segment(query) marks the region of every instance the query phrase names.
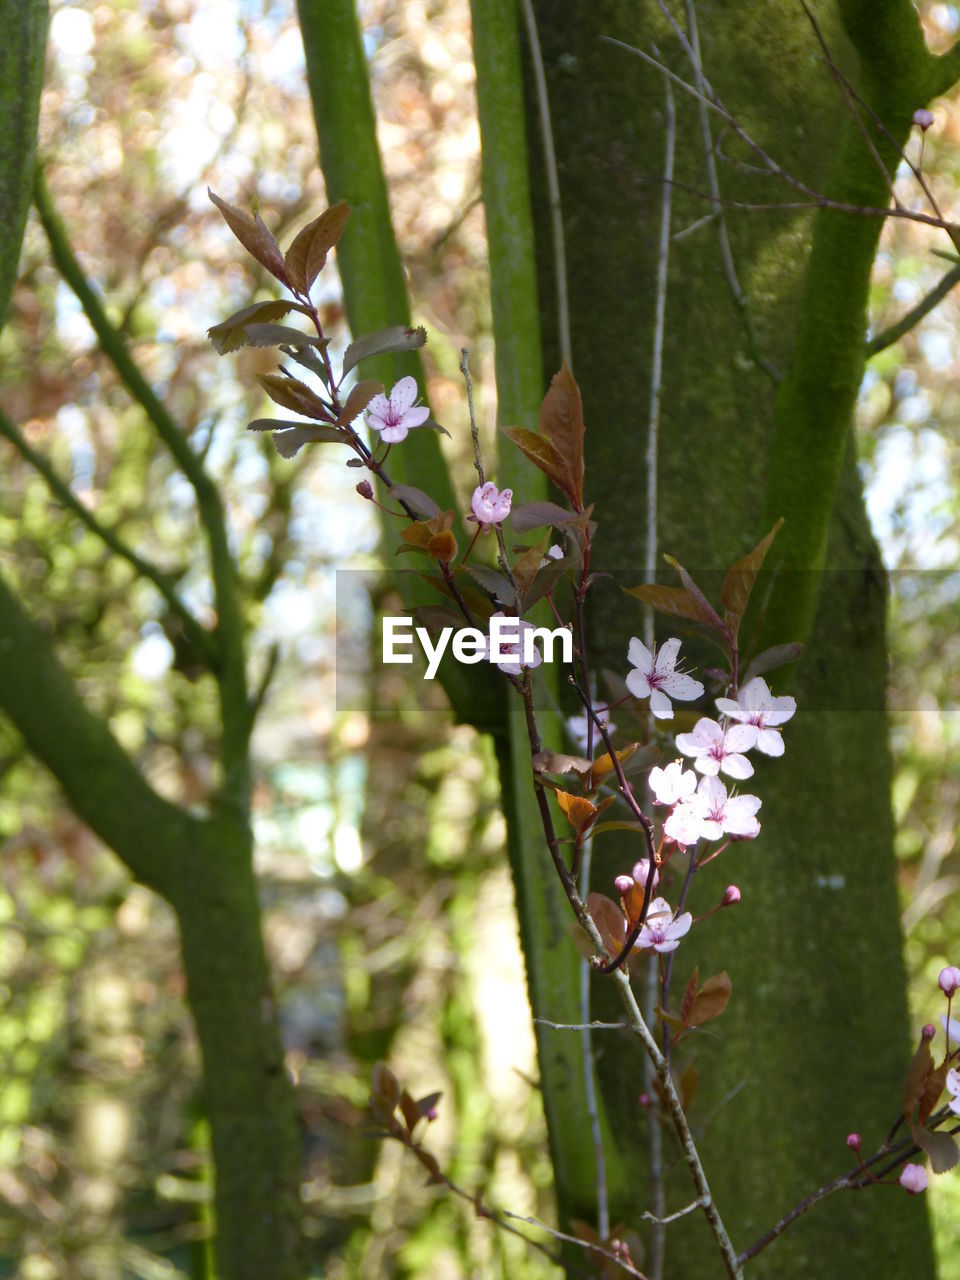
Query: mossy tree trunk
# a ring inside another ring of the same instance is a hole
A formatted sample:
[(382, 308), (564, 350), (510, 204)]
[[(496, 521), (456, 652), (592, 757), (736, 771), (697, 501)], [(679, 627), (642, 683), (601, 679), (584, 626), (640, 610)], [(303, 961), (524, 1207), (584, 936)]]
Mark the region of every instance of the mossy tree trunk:
[[(711, 908), (731, 880), (744, 892), (742, 906), (694, 929), (678, 954), (676, 982), (726, 968), (734, 986), (729, 1009), (691, 1053), (701, 1079), (691, 1119), (703, 1126), (702, 1151), (715, 1196), (738, 1248), (744, 1249), (800, 1198), (849, 1166), (845, 1134), (860, 1129), (870, 1150), (881, 1142), (898, 1110), (909, 1047), (889, 804), (890, 777), (885, 710), (884, 576), (864, 511), (850, 432), (851, 412), (863, 369), (868, 283), (881, 220), (836, 214), (737, 213), (726, 211), (735, 265), (752, 313), (754, 345), (724, 270), (715, 220), (672, 245), (670, 256), (659, 456), (658, 544), (715, 590), (719, 572), (748, 550), (781, 514), (788, 518), (776, 548), (783, 569), (765, 626), (769, 640), (802, 639), (808, 651), (791, 679), (800, 706), (783, 761), (760, 762), (755, 788), (763, 797), (761, 840), (728, 850), (718, 870), (699, 876), (693, 911)], [(575, 373), (585, 398), (588, 500), (597, 501), (596, 565), (615, 574), (592, 615), (595, 663), (625, 674), (628, 637), (642, 633), (642, 614), (618, 590), (644, 580), (647, 425), (664, 152), (665, 89), (659, 72), (598, 37), (605, 34), (659, 55), (686, 80), (696, 79), (682, 48), (653, 5), (571, 0), (558, 23), (554, 5), (537, 5), (563, 201)], [(704, 71), (739, 121), (783, 166), (833, 198), (885, 207), (890, 190), (825, 67), (803, 10), (744, 1), (698, 8)], [(756, 1276), (846, 1277), (868, 1273), (932, 1275), (933, 1266), (923, 1202), (886, 1190), (835, 1198), (800, 1222), (749, 1266)], [(956, 65), (927, 54), (912, 6), (891, 2), (816, 6), (839, 64), (902, 145), (914, 110), (953, 81)], [(646, 1118), (638, 1107), (638, 1052), (605, 1053), (598, 1069), (626, 1172), (613, 1186), (614, 1216), (635, 1224), (649, 1203)], [(667, 1230), (667, 1273), (724, 1274), (705, 1229), (692, 1218)], [(707, 189), (698, 105), (677, 88), (676, 179), (690, 188)], [(541, 193), (536, 209), (547, 370), (559, 366), (548, 209)], [(762, 203), (795, 198), (790, 189), (729, 167), (720, 170), (723, 195)], [(594, 888), (607, 893), (638, 851), (612, 834), (596, 844)], [(687, 227), (711, 208), (678, 187), (673, 200), (674, 231)], [(692, 1197), (680, 1167), (667, 1179), (667, 1208), (673, 1211)], [(589, 1209), (561, 1185), (561, 1203), (581, 1217)], [(615, 1010), (600, 981), (594, 989), (600, 1014)], [(701, 664), (710, 654), (691, 638), (684, 647)], [(897, 166), (891, 147), (877, 138), (889, 172)], [(534, 160), (534, 191), (545, 191), (541, 162)], [(538, 150), (535, 109), (529, 105), (529, 136)], [(758, 356), (784, 375), (780, 383), (761, 367)], [(741, 149), (727, 132), (723, 147), (740, 158)]]
[[(253, 718), (246, 685), (242, 611), (222, 508), (213, 483), (138, 371), (81, 273), (41, 182), (35, 194), (59, 267), (82, 303), (107, 355), (194, 482), (210, 552), (221, 627), (214, 636), (185, 614), (203, 651), (215, 665), (222, 716), (222, 786), (208, 819), (198, 819), (155, 793), (101, 719), (87, 708), (41, 627), (33, 620), (14, 589), (15, 565), (0, 578), (0, 710), (20, 732), (30, 750), (56, 777), (73, 809), (126, 864), (134, 876), (172, 903), (179, 922), (190, 1003), (202, 1052), (204, 1092), (215, 1164), (216, 1260), (218, 1280), (303, 1280), (299, 1198), (300, 1142), (293, 1089), (285, 1071), (262, 937), (249, 827), (249, 737)], [(46, 3), (0, 3), (5, 39), (0, 54), (0, 316), (2, 328), (16, 275), (24, 224), (34, 185), (33, 156), (46, 34)], [(32, 456), (13, 424), (2, 419), (3, 434)], [(57, 479), (39, 457), (40, 472), (56, 489)]]

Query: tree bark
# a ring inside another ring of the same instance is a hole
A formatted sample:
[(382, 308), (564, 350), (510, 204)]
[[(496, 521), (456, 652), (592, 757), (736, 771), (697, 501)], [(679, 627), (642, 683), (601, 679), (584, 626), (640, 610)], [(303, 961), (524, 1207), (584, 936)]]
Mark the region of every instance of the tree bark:
[[(803, 639), (809, 646), (792, 684), (800, 705), (783, 760), (758, 763), (755, 789), (763, 798), (761, 839), (729, 849), (719, 869), (695, 878), (694, 915), (715, 905), (729, 881), (741, 886), (743, 904), (694, 929), (677, 954), (675, 984), (681, 989), (696, 962), (702, 975), (728, 969), (734, 997), (721, 1019), (680, 1056), (700, 1072), (692, 1120), (703, 1127), (701, 1150), (716, 1199), (739, 1249), (744, 1249), (800, 1198), (850, 1166), (844, 1135), (860, 1129), (868, 1151), (880, 1144), (898, 1110), (909, 1047), (893, 853), (885, 697), (884, 578), (863, 505), (848, 423), (863, 368), (867, 289), (880, 221), (835, 214), (734, 213), (726, 211), (734, 258), (762, 356), (787, 374), (778, 389), (762, 367), (722, 267), (715, 220), (671, 246), (659, 458), (659, 551), (672, 553), (715, 595), (720, 572), (752, 547), (780, 514), (788, 517), (776, 550), (785, 568), (765, 628), (771, 639)], [(566, 233), (575, 372), (583, 393), (587, 426), (587, 498), (597, 502), (596, 566), (615, 575), (592, 613), (595, 663), (625, 674), (628, 637), (641, 634), (642, 614), (618, 590), (643, 580), (646, 482), (645, 457), (664, 140), (664, 86), (658, 72), (598, 38), (601, 32), (659, 55), (686, 80), (696, 79), (678, 42), (654, 9), (607, 0), (572, 1), (558, 24), (553, 6), (537, 5), (558, 158)], [(743, 2), (699, 7), (704, 71), (742, 124), (784, 167), (835, 198), (885, 206), (889, 191), (829, 76), (802, 11)], [(871, 1191), (826, 1202), (750, 1264), (750, 1275), (841, 1277), (908, 1266), (917, 1277), (934, 1272), (924, 1205), (901, 1193)], [(913, 10), (898, 0), (880, 6), (842, 5), (821, 15), (834, 54), (898, 139), (904, 140), (910, 115), (950, 70), (926, 54)], [(607, 1052), (597, 1064), (625, 1172), (613, 1185), (614, 1216), (634, 1224), (649, 1203), (646, 1119), (637, 1107), (638, 1053)], [(724, 1273), (705, 1231), (689, 1217), (667, 1234), (668, 1270), (706, 1277)], [(558, 365), (549, 228), (542, 170), (533, 164), (547, 370)], [(677, 181), (700, 190), (707, 187), (697, 103), (677, 90)], [(613, 875), (629, 870), (638, 849), (613, 834), (597, 841), (594, 888), (612, 895)], [(723, 195), (764, 202), (793, 198), (789, 188), (721, 166)], [(711, 209), (679, 188), (674, 193), (674, 230), (684, 229)], [(684, 1171), (675, 1169), (666, 1180), (668, 1212), (691, 1199)], [(709, 663), (709, 650), (692, 637), (683, 644), (691, 665)], [(600, 1015), (616, 1011), (601, 980), (594, 991)], [(755, 162), (727, 133), (724, 149)], [(540, 149), (530, 107), (531, 150)], [(679, 630), (657, 624), (660, 639)]]

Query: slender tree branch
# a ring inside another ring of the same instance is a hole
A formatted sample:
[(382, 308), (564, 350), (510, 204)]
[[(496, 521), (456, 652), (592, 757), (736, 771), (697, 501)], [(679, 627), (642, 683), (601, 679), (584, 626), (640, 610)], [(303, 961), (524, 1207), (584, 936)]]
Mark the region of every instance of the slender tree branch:
[(77, 297), (98, 338), (101, 348), (134, 400), (139, 403), (195, 491), (199, 518), (206, 534), (217, 615), (218, 662), (214, 672), (217, 680), (222, 722), (220, 755), (222, 771), (221, 798), (243, 824), (247, 821), (250, 791), (249, 740), (250, 725), (245, 664), (245, 624), (236, 565), (230, 549), (224, 509), (216, 484), (192, 450), (184, 432), (155, 393), (131, 357), (123, 338), (109, 320), (104, 307), (89, 283), (72, 250), (65, 229), (55, 209), (40, 168), (35, 173), (34, 200), (57, 267)]
[(54, 497), (69, 510), (117, 556), (127, 561), (140, 576), (153, 583), (172, 611), (183, 623), (185, 632), (192, 644), (202, 651), (211, 667), (217, 661), (217, 645), (214, 636), (203, 627), (178, 596), (172, 584), (171, 577), (143, 558), (123, 541), (112, 529), (105, 525), (78, 499), (69, 486), (56, 472), (44, 456), (32, 447), (13, 423), (0, 411), (0, 434), (6, 437), (22, 456), (43, 478)]
[(943, 276), (936, 286), (917, 304), (898, 321), (874, 336), (867, 341), (865, 350), (867, 358), (874, 356), (897, 341), (910, 331), (934, 309), (960, 281), (960, 263)]
[(559, 343), (562, 357), (569, 367), (573, 368), (572, 346), (570, 326), (565, 244), (560, 191), (546, 80), (532, 0), (520, 0), (528, 39), (537, 97), (537, 102), (551, 217), (554, 263), (555, 286), (557, 299)]
[[(781, 375), (771, 361), (762, 354), (756, 335), (749, 303), (737, 276), (729, 235), (721, 204), (715, 152), (706, 103), (699, 101), (699, 111), (704, 159), (710, 192), (714, 199), (713, 215), (717, 220), (717, 230), (723, 271), (735, 303), (741, 312), (751, 355), (758, 366), (778, 385)], [(689, 45), (689, 51), (698, 85), (703, 88), (704, 80), (695, 5), (692, 0), (685, 0)]]

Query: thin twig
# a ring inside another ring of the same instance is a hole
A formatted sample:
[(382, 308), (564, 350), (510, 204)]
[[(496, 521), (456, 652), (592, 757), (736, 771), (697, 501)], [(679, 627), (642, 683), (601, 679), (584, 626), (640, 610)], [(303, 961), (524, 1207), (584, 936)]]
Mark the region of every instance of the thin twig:
[(864, 353), (868, 359), (893, 344), (912, 329), (936, 307), (939, 303), (960, 281), (960, 263), (943, 276), (936, 286), (917, 304), (898, 321), (867, 341)]
[(533, 1021), (550, 1029), (578, 1031), (591, 1030), (630, 1030), (630, 1024), (623, 1022), (615, 1022), (591, 1021), (585, 1024), (581, 1023), (572, 1024), (562, 1023), (557, 1023), (542, 1017), (535, 1017)]
[(652, 1221), (661, 1226), (665, 1226), (686, 1216), (702, 1207), (700, 1199), (696, 1199), (684, 1208), (664, 1217), (658, 1217), (649, 1211), (645, 1211), (641, 1214), (642, 1219)]
[(536, 92), (552, 227), (555, 285), (557, 298), (559, 342), (562, 358), (572, 370), (573, 364), (569, 312), (565, 244), (557, 164), (552, 131), (546, 80), (532, 0), (522, 0), (522, 8), (529, 45)]
[[(776, 383), (782, 380), (779, 372), (770, 360), (763, 356), (759, 348), (748, 300), (741, 287), (735, 266), (727, 227), (719, 197), (720, 193), (713, 140), (706, 104), (702, 101), (698, 103), (705, 164), (709, 189), (714, 199), (713, 215), (717, 218), (721, 262), (727, 283), (734, 300), (742, 315), (751, 355), (757, 365)], [(695, 6), (692, 0), (685, 0), (687, 24), (689, 35), (689, 52), (698, 84), (703, 88), (704, 79)]]
[[(647, 489), (645, 580), (649, 583), (655, 582), (658, 548), (658, 450), (663, 372), (663, 357), (671, 232), (673, 179), (675, 159), (676, 117), (674, 97), (670, 81), (664, 82), (664, 167), (655, 294), (655, 308), (646, 455)], [(662, 1280), (665, 1254), (665, 1233), (660, 1221), (665, 1211), (665, 1188), (663, 1176), (663, 1136), (658, 1116), (651, 1111), (648, 1130), (650, 1192), (653, 1209), (648, 1255), (651, 1280)], [(652, 956), (645, 967), (644, 1009), (648, 1023), (652, 1023), (657, 1001), (657, 961)], [(652, 652), (654, 643), (654, 611), (648, 607), (643, 618), (646, 647)], [(655, 1098), (653, 1062), (647, 1056), (644, 1066), (644, 1088), (650, 1098)], [(653, 862), (648, 875), (652, 889)]]
[(211, 666), (217, 662), (217, 645), (215, 637), (203, 627), (182, 601), (172, 586), (170, 576), (143, 558), (123, 541), (112, 529), (102, 523), (76, 496), (70, 487), (56, 472), (43, 455), (33, 449), (13, 423), (0, 410), (0, 434), (6, 437), (22, 456), (43, 478), (54, 497), (68, 509), (116, 555), (129, 563), (140, 576), (152, 583), (184, 626), (184, 634), (204, 655)]

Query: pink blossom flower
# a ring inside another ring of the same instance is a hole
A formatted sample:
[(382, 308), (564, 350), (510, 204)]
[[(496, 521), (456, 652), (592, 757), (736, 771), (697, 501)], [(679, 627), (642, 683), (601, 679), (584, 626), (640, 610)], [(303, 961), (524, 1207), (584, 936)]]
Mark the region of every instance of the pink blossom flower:
[(707, 718), (700, 718), (691, 734), (677, 734), (676, 745), (683, 754), (695, 757), (694, 768), (702, 774), (714, 776), (721, 771), (731, 777), (742, 780), (753, 775), (754, 768), (742, 753), (756, 745), (758, 730), (754, 725), (736, 724), (725, 730), (716, 722)]
[(689, 800), (676, 805), (664, 823), (664, 836), (685, 848), (696, 844), (703, 834), (701, 814), (697, 806)]
[(956, 966), (946, 966), (940, 970), (938, 977), (938, 984), (940, 988), (947, 997), (951, 999), (960, 986), (960, 969)]
[(960, 1115), (960, 1071), (953, 1067), (947, 1074), (945, 1082), (946, 1088), (949, 1093), (953, 1095), (952, 1099), (948, 1104), (949, 1109), (956, 1115)]
[(899, 1180), (900, 1184), (912, 1195), (920, 1193), (927, 1189), (928, 1183), (928, 1177), (925, 1167), (917, 1164), (908, 1163), (904, 1165)]
[[(588, 729), (586, 712), (583, 714), (569, 717), (567, 721), (568, 729), (578, 744), (581, 750), (586, 750), (588, 739)], [(611, 722), (609, 708), (605, 705), (596, 705), (594, 710), (600, 722), (611, 734), (616, 731), (616, 724)], [(593, 738), (595, 745), (602, 741), (595, 725)]]
[(657, 804), (669, 806), (689, 799), (696, 790), (697, 782), (696, 775), (691, 771), (684, 771), (683, 762), (678, 760), (668, 764), (665, 768), (655, 767), (651, 769), (648, 778), (649, 785)]
[[(632, 880), (643, 888), (645, 888), (650, 868), (650, 860), (645, 858), (637, 861), (633, 866), (631, 876)], [(653, 876), (652, 889), (656, 889), (659, 882), (660, 875), (655, 865)]]
[[(542, 663), (542, 655), (535, 646), (532, 650), (532, 656), (529, 662), (523, 661), (523, 636), (525, 632), (534, 630), (534, 625), (521, 619), (519, 622), (520, 636), (517, 642), (512, 642), (502, 639), (499, 644), (500, 652), (511, 655), (495, 662), (499, 669), (508, 674), (519, 675), (524, 667), (536, 667)], [(493, 661), (491, 654), (493, 647), (488, 633), (486, 640), (486, 656), (488, 661)], [(490, 616), (495, 619), (507, 616), (500, 611)]]
[(762, 803), (758, 797), (750, 795), (728, 795), (726, 788), (719, 778), (708, 774), (701, 779), (693, 803), (700, 815), (702, 837), (708, 840), (720, 840), (724, 834), (745, 838), (754, 838), (759, 834), (760, 825), (755, 816)]
[(418, 390), (416, 380), (411, 376), (404, 376), (393, 386), (388, 399), (383, 393), (373, 396), (367, 407), (367, 426), (381, 433), (381, 438), (389, 444), (401, 442), (406, 438), (409, 430), (423, 424), (429, 416), (429, 409), (425, 406), (415, 406)]
[(756, 744), (757, 749), (768, 756), (781, 756), (784, 752), (784, 744), (780, 732), (774, 727), (784, 723), (796, 713), (796, 700), (791, 696), (774, 697), (766, 683), (761, 677), (755, 677), (740, 690), (737, 701), (726, 698), (716, 698), (716, 706), (729, 719), (757, 727), (758, 734)]
[(471, 501), (472, 511), (466, 518), (467, 522), (479, 523), (480, 532), (488, 532), (495, 524), (499, 524), (509, 516), (512, 502), (512, 490), (506, 489), (499, 491), (492, 482), (488, 482), (475, 488)]
[(686, 911), (676, 919), (666, 899), (657, 897), (650, 904), (646, 920), (640, 932), (634, 948), (641, 950), (652, 949), (660, 953), (672, 952), (678, 947), (680, 939), (688, 933), (692, 924), (692, 914)]
[(638, 699), (650, 698), (651, 713), (658, 719), (673, 719), (673, 713), (670, 698), (682, 701), (695, 700), (703, 694), (704, 686), (698, 681), (675, 669), (681, 641), (675, 638), (668, 640), (653, 654), (638, 638), (632, 637), (628, 650), (628, 660), (636, 669), (626, 675), (626, 684), (631, 694)]

